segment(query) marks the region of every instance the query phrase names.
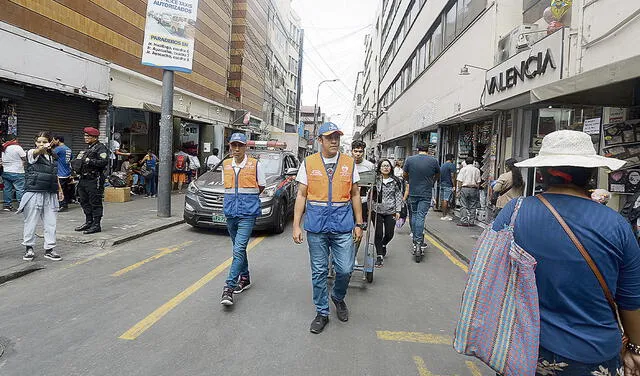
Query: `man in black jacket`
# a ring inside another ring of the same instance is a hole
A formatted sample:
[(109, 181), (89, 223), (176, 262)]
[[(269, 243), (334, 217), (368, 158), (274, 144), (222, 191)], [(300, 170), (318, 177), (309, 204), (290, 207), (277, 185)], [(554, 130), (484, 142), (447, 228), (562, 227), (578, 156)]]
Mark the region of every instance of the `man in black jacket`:
[(84, 135), (84, 141), (89, 145), (88, 149), (82, 152), (73, 160), (72, 165), (74, 169), (80, 177), (77, 190), (78, 198), (84, 212), (86, 218), (84, 224), (75, 228), (75, 231), (83, 231), (84, 234), (90, 234), (101, 232), (101, 227), (100, 223), (103, 215), (103, 210), (102, 199), (104, 188), (104, 171), (108, 165), (109, 157), (109, 152), (106, 146), (98, 141), (98, 137), (100, 133), (98, 129), (91, 127), (87, 127), (83, 129)]

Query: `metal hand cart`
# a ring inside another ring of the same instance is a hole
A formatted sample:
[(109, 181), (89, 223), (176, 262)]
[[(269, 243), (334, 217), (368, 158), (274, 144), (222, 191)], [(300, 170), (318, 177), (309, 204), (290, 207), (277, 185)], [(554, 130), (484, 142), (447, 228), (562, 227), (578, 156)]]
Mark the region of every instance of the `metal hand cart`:
[[(376, 186), (376, 175), (375, 171), (360, 172), (360, 180), (357, 184), (366, 191), (367, 202), (366, 211), (363, 215), (365, 222), (365, 228), (361, 241), (354, 243), (354, 261), (355, 259), (354, 271), (363, 272), (363, 278), (369, 283), (373, 283), (373, 274), (375, 267), (376, 254), (374, 242), (375, 226), (375, 222), (372, 217), (373, 208)], [(362, 257), (362, 263), (358, 263), (358, 256), (360, 245), (364, 240), (364, 247)]]

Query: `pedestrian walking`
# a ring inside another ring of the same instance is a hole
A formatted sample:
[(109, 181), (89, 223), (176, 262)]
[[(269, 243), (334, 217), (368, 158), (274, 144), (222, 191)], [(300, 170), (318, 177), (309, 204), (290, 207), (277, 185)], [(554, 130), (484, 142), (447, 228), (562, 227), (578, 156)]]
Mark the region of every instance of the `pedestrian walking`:
[[(545, 191), (541, 196), (525, 198), (516, 217), (513, 229), (515, 242), (536, 260), (535, 274), (540, 310), (540, 334), (537, 375), (622, 375), (640, 375), (640, 249), (627, 221), (613, 210), (590, 199), (588, 191), (590, 180), (596, 176), (599, 167), (617, 170), (624, 165), (625, 161), (597, 156), (590, 136), (582, 132), (563, 130), (545, 135), (538, 156), (514, 165), (521, 168), (537, 168), (542, 174)], [(510, 223), (517, 200), (512, 200), (502, 210), (493, 224), (493, 229), (497, 231)], [(621, 358), (621, 335), (612, 304), (617, 304), (624, 329), (629, 341)], [(575, 234), (576, 240), (570, 238), (569, 232)], [(596, 278), (596, 270), (603, 278)], [(566, 222), (566, 230), (560, 221)], [(559, 218), (552, 212), (557, 211)]]
[(513, 199), (523, 195), (524, 187), (524, 181), (520, 169), (514, 166), (518, 160), (511, 158), (505, 161), (505, 168), (506, 172), (500, 175), (493, 187), (494, 194), (498, 195), (496, 202), (496, 209), (501, 210), (509, 202)]
[(413, 253), (423, 252), (426, 247), (424, 240), (424, 224), (426, 216), (431, 205), (433, 187), (434, 182), (438, 180), (440, 172), (440, 167), (438, 161), (433, 157), (428, 155), (428, 144), (420, 144), (418, 147), (418, 154), (407, 158), (404, 165), (404, 174), (409, 186), (407, 197), (410, 213), (410, 224), (413, 236)]
[(172, 177), (173, 189), (177, 189), (181, 194), (184, 183), (188, 183), (188, 173), (190, 170), (190, 156), (184, 150), (180, 150), (179, 152), (174, 155), (174, 160)]
[[(357, 171), (360, 175), (368, 173), (372, 173), (372, 175), (376, 168), (374, 163), (366, 159), (365, 160), (366, 150), (366, 143), (360, 140), (354, 140), (351, 145), (351, 154), (354, 159)], [(368, 204), (367, 202), (368, 188), (360, 185), (360, 194), (362, 206), (363, 219), (367, 219), (368, 215)]]
[(401, 179), (404, 179), (404, 172), (403, 165), (403, 161), (402, 159), (398, 159), (396, 160), (395, 161), (395, 166), (393, 172), (395, 176)]
[(116, 132), (112, 135), (112, 139), (109, 143), (109, 156), (111, 164), (110, 171), (116, 171), (120, 170), (123, 155), (127, 157), (132, 154), (127, 152), (121, 149), (121, 137), (120, 133)]
[(8, 140), (3, 144), (2, 161), (3, 170), (2, 175), (4, 187), (3, 198), (4, 202), (3, 206), (3, 210), (8, 211), (14, 211), (12, 203), (14, 196), (19, 205), (23, 195), (25, 180), (25, 173), (24, 164), (26, 160), (26, 153), (23, 148), (19, 145), (19, 139), (15, 136), (9, 135)]
[(141, 163), (146, 171), (147, 176), (144, 176), (145, 186), (145, 197), (157, 197), (157, 174), (158, 158), (151, 149), (148, 149), (146, 154), (142, 159)]
[(205, 164), (207, 166), (207, 170), (211, 170), (220, 162), (220, 158), (218, 156), (219, 152), (219, 148), (214, 148), (211, 155), (207, 157)]
[(51, 145), (54, 146), (53, 153), (55, 154), (57, 161), (57, 166), (58, 180), (60, 183), (63, 193), (63, 198), (59, 203), (59, 211), (64, 211), (68, 209), (68, 205), (73, 198), (73, 184), (71, 174), (72, 171), (70, 163), (73, 157), (71, 148), (64, 144), (65, 138), (60, 135), (54, 135)]
[(460, 222), (456, 225), (463, 227), (470, 227), (475, 225), (476, 215), (476, 211), (480, 206), (480, 199), (479, 188), (482, 181), (481, 176), (481, 172), (478, 168), (474, 166), (474, 158), (470, 156), (465, 159), (466, 164), (459, 172), (457, 176), (457, 196), (459, 199), (461, 207), (460, 216), (461, 214)]
[(377, 256), (375, 266), (379, 268), (383, 267), (384, 259), (387, 254), (387, 246), (394, 236), (396, 221), (400, 220), (403, 201), (402, 188), (402, 181), (392, 173), (392, 164), (388, 159), (384, 159), (379, 162), (377, 169), (378, 178), (376, 182), (376, 190), (377, 196), (374, 201), (373, 208), (373, 218), (375, 226), (375, 234), (374, 243), (376, 248)]
[(453, 182), (456, 181), (455, 174), (456, 176), (456, 166), (453, 164), (454, 154), (446, 154), (445, 159), (445, 163), (441, 165), (440, 182), (440, 196), (442, 215), (441, 220), (453, 220), (453, 217), (449, 213), (449, 207), (453, 197)]
[(295, 207), (293, 226), (293, 240), (297, 245), (303, 242), (301, 223), (302, 217), (306, 210), (304, 225), (309, 249), (313, 289), (313, 300), (316, 307), (316, 316), (310, 326), (310, 331), (315, 334), (321, 333), (328, 322), (330, 310), (327, 279), (330, 253), (336, 274), (331, 299), (335, 306), (338, 319), (344, 322), (348, 321), (349, 314), (345, 299), (349, 282), (354, 265), (354, 242), (361, 241), (364, 225), (362, 218), (362, 209), (358, 184), (359, 176), (353, 158), (339, 152), (340, 138), (344, 133), (333, 123), (328, 122), (321, 125), (317, 135), (321, 148), (320, 152), (307, 157), (301, 165), (296, 179), (299, 184)]
[(245, 134), (239, 133), (233, 133), (229, 141), (232, 158), (223, 161), (223, 184), (225, 188), (225, 192), (223, 205), (229, 234), (233, 245), (233, 259), (223, 291), (221, 299), (221, 305), (230, 306), (234, 304), (234, 295), (242, 292), (250, 287), (251, 283), (247, 253), (247, 247), (257, 218), (261, 213), (259, 196), (266, 186), (266, 179), (264, 171), (258, 160), (246, 154), (247, 146), (247, 138)]
[(106, 146), (98, 141), (100, 133), (98, 129), (91, 127), (86, 127), (83, 129), (84, 135), (84, 140), (88, 147), (85, 151), (81, 152), (71, 163), (73, 168), (79, 176), (79, 180), (77, 190), (78, 198), (85, 216), (85, 223), (75, 228), (75, 231), (81, 231), (85, 234), (91, 234), (101, 232), (101, 220), (103, 216), (103, 205), (102, 201), (104, 189), (104, 172), (107, 167), (109, 161), (108, 156), (109, 151)]
[(57, 261), (62, 259), (55, 249), (56, 245), (56, 232), (57, 214), (59, 207), (59, 202), (63, 200), (63, 191), (58, 178), (57, 156), (53, 151), (52, 136), (47, 132), (40, 132), (35, 138), (35, 148), (28, 151), (25, 179), (25, 192), (19, 205), (18, 212), (24, 212), (23, 244), (26, 249), (22, 260), (31, 261), (35, 258), (34, 248), (36, 237), (36, 227), (41, 220), (43, 224), (44, 240), (44, 257), (50, 260)]

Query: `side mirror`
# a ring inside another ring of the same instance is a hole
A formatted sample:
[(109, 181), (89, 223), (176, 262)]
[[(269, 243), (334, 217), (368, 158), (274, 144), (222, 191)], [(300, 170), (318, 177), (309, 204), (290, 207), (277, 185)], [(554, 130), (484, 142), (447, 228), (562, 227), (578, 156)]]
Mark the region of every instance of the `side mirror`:
[(299, 170), (298, 168), (287, 168), (285, 172), (285, 176), (296, 176)]

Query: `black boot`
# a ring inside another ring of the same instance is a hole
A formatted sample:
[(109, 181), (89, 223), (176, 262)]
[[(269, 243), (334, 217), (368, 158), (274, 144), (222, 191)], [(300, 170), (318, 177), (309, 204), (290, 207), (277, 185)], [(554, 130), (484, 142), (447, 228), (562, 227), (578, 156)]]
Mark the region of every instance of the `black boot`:
[(85, 214), (86, 218), (85, 222), (83, 225), (79, 226), (74, 229), (76, 231), (84, 231), (88, 229), (92, 226), (93, 222), (93, 218), (86, 215)]
[(101, 223), (101, 217), (95, 217), (90, 227), (83, 232), (85, 234), (92, 234), (101, 232), (101, 226), (100, 221)]

